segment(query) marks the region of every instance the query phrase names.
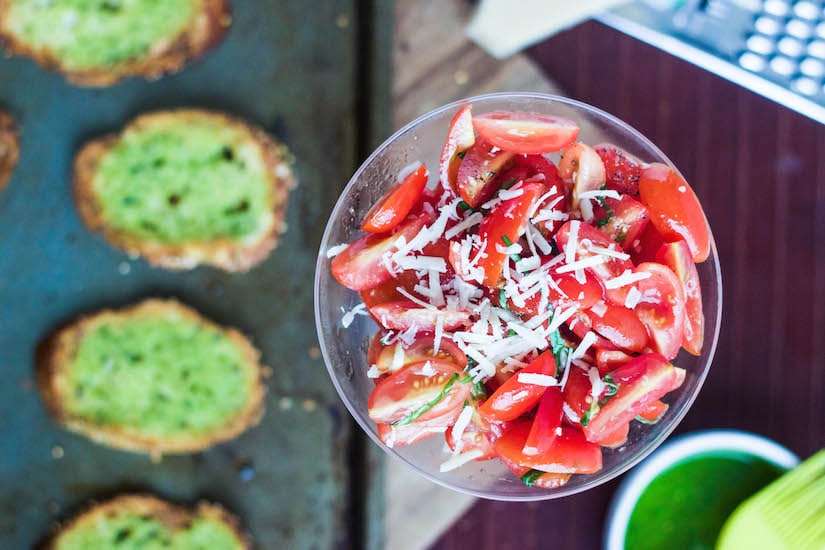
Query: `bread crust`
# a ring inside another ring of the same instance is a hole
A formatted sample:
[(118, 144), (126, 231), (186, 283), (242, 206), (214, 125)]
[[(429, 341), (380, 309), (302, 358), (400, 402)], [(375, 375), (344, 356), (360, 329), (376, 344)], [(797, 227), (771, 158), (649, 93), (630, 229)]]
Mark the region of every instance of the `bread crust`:
[(101, 518), (119, 513), (145, 515), (156, 519), (173, 531), (185, 529), (194, 519), (203, 518), (222, 522), (231, 530), (240, 548), (252, 550), (251, 538), (242, 530), (237, 517), (218, 504), (200, 501), (194, 509), (182, 507), (148, 494), (124, 494), (99, 503), (93, 502), (84, 510), (60, 525), (58, 529), (42, 547), (46, 550), (53, 550), (57, 548), (61, 536), (75, 529), (80, 528)]
[[(107, 135), (86, 143), (75, 157), (73, 180), (75, 200), (82, 220), (89, 229), (100, 232), (113, 245), (124, 250), (132, 257), (143, 256), (151, 264), (171, 270), (187, 270), (204, 263), (231, 272), (245, 272), (263, 261), (277, 245), (279, 238), (286, 228), (285, 218), (290, 190), (295, 187), (296, 181), (290, 165), (291, 157), (286, 148), (260, 129), (242, 120), (223, 113), (197, 109), (178, 109), (157, 111), (140, 115), (125, 126), (120, 133)], [(226, 239), (178, 245), (152, 242), (126, 234), (108, 225), (104, 219), (93, 188), (95, 178), (100, 160), (121, 138), (126, 132), (137, 131), (171, 120), (179, 121), (211, 119), (221, 124), (238, 129), (247, 135), (250, 141), (256, 144), (266, 165), (271, 189), (271, 203), (266, 208), (272, 215), (269, 225), (249, 242)]]
[(9, 54), (29, 56), (43, 67), (60, 72), (69, 81), (79, 86), (92, 87), (103, 87), (110, 86), (127, 77), (138, 76), (152, 80), (178, 71), (191, 62), (201, 57), (222, 40), (231, 23), (231, 9), (228, 0), (200, 0), (194, 18), (180, 34), (154, 44), (149, 55), (110, 67), (79, 70), (68, 68), (60, 58), (50, 51), (27, 44), (3, 25), (6, 10), (10, 8), (12, 0), (0, 0), (0, 46), (4, 47)]
[[(270, 370), (261, 364), (259, 351), (236, 329), (223, 327), (203, 317), (196, 311), (173, 300), (148, 299), (134, 305), (118, 310), (103, 310), (74, 321), (50, 335), (38, 347), (35, 363), (35, 378), (39, 392), (47, 410), (57, 423), (69, 430), (83, 435), (97, 443), (118, 449), (149, 454), (154, 459), (159, 460), (163, 454), (181, 454), (201, 451), (211, 446), (234, 438), (246, 430), (259, 423), (264, 413), (264, 400), (266, 389), (263, 381)], [(102, 427), (85, 418), (72, 415), (65, 409), (63, 397), (67, 389), (66, 372), (76, 354), (79, 344), (86, 334), (104, 322), (121, 319), (127, 319), (137, 314), (155, 313), (164, 314), (174, 310), (182, 316), (203, 326), (218, 330), (240, 350), (244, 359), (258, 374), (250, 379), (249, 397), (243, 409), (225, 425), (206, 435), (192, 435), (161, 438), (145, 436), (119, 426)]]
[(0, 110), (0, 191), (6, 186), (16, 166), (19, 159), (19, 133), (14, 118), (7, 112)]

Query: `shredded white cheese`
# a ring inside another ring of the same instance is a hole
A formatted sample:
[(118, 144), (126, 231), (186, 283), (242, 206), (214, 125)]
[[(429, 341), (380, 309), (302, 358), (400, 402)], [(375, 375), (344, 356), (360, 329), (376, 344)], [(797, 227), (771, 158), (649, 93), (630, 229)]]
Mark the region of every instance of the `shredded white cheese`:
[(629, 270), (625, 270), (620, 276), (605, 281), (604, 285), (607, 290), (615, 289), (632, 284), (639, 281), (646, 279), (652, 275), (648, 272), (640, 272), (634, 273)]
[(336, 256), (348, 248), (350, 244), (341, 244), (330, 247), (325, 254), (327, 258), (332, 258)]
[(569, 263), (557, 269), (557, 273), (565, 273), (580, 270), (602, 264), (607, 261), (607, 257), (600, 255), (595, 255)]
[(634, 286), (629, 290), (624, 303), (625, 307), (631, 309), (635, 309), (639, 302), (642, 297), (642, 293)]
[(468, 405), (464, 407), (456, 420), (451, 433), (454, 446), (454, 453), (459, 453), (463, 446), (462, 436), (470, 422), (474, 413), (475, 409), (473, 406)]
[(621, 196), (617, 191), (613, 190), (594, 190), (584, 191), (578, 194), (579, 199), (590, 199), (600, 197), (611, 198), (617, 200), (621, 200)]
[(556, 386), (558, 385), (558, 381), (552, 376), (535, 373), (522, 373), (518, 373), (518, 381), (522, 383), (545, 387)]
[(480, 449), (474, 449), (463, 453), (455, 455), (440, 465), (440, 472), (444, 473), (455, 469), (484, 455), (484, 451)]
[(480, 223), (483, 219), (483, 215), (479, 212), (475, 212), (451, 228), (445, 231), (444, 236), (449, 241), (462, 232)]
[(365, 304), (362, 303), (357, 305), (348, 311), (342, 310), (345, 311), (341, 321), (343, 328), (348, 328), (352, 324), (354, 320), (357, 315), (368, 315)]

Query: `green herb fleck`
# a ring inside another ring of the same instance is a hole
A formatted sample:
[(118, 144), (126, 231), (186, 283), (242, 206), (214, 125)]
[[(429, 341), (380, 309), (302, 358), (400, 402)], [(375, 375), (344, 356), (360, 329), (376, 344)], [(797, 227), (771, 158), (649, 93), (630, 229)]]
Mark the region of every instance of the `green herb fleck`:
[(486, 388), (483, 382), (479, 381), (474, 382), (471, 390), (471, 396), (476, 399), (484, 399), (487, 397), (487, 393)]
[[(596, 227), (602, 227), (608, 223), (613, 218), (614, 214), (614, 210), (608, 205), (606, 201), (606, 197), (596, 197), (597, 201), (602, 208), (606, 211), (606, 217), (599, 219), (596, 223)], [(600, 188), (600, 190), (607, 190), (607, 185), (605, 182)]]
[(462, 200), (458, 203), (457, 207), (462, 211), (475, 211), (468, 203)]
[(621, 227), (617, 233), (615, 240), (617, 243), (621, 243), (625, 240), (627, 235), (627, 231), (626, 227)]
[(511, 188), (518, 180), (517, 178), (513, 178), (509, 180), (508, 180), (501, 185), (501, 189), (506, 189), (504, 190)]
[(510, 329), (509, 331), (508, 329), (507, 336), (509, 337), (516, 336), (516, 331), (512, 329)]
[[(506, 235), (502, 235), (502, 240), (507, 247), (511, 246), (514, 244), (513, 243)], [(520, 255), (518, 254), (510, 254), (509, 256), (514, 262), (518, 262), (522, 259)]]
[(533, 486), (535, 483), (545, 472), (536, 469), (532, 469), (520, 477), (525, 485), (529, 486)]
[(425, 413), (431, 409), (436, 405), (448, 394), (459, 377), (458, 373), (453, 374), (437, 396), (433, 399), (412, 412), (403, 418), (393, 423), (396, 426), (404, 426), (412, 423)]
[(509, 309), (508, 302), (505, 290), (503, 288), (499, 290), (499, 306), (505, 309)]

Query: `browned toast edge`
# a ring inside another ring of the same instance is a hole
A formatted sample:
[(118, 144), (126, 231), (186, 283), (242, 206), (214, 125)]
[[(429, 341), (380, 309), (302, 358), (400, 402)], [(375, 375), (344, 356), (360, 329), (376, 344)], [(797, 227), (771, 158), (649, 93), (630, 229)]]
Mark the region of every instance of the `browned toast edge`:
[[(35, 360), (35, 378), (38, 389), (47, 410), (57, 423), (69, 430), (81, 434), (99, 444), (123, 450), (146, 453), (155, 458), (159, 458), (164, 454), (175, 454), (201, 451), (213, 445), (232, 439), (258, 423), (264, 414), (264, 399), (266, 390), (263, 381), (269, 370), (259, 363), (260, 352), (236, 329), (221, 326), (207, 319), (194, 310), (174, 300), (148, 299), (136, 304), (117, 310), (106, 309), (80, 318), (59, 329), (47, 337), (38, 348)], [(118, 427), (101, 427), (84, 418), (70, 416), (62, 405), (63, 371), (73, 360), (77, 345), (88, 329), (106, 320), (126, 318), (134, 314), (154, 310), (165, 312), (171, 308), (175, 309), (185, 317), (205, 326), (218, 330), (239, 347), (245, 359), (259, 374), (251, 379), (250, 396), (245, 408), (225, 426), (206, 436), (177, 437), (165, 439), (141, 436)]]
[(65, 67), (61, 59), (48, 50), (34, 47), (24, 42), (4, 28), (2, 24), (4, 11), (9, 8), (11, 0), (0, 0), (0, 46), (4, 47), (10, 54), (29, 56), (43, 67), (60, 72), (71, 82), (79, 86), (96, 87), (110, 86), (122, 79), (133, 76), (139, 76), (149, 79), (156, 79), (166, 74), (177, 72), (189, 63), (201, 57), (210, 49), (221, 41), (231, 23), (231, 9), (228, 0), (200, 0), (200, 7), (193, 20), (180, 34), (159, 47), (149, 56), (129, 61), (112, 67), (87, 70), (73, 70)]

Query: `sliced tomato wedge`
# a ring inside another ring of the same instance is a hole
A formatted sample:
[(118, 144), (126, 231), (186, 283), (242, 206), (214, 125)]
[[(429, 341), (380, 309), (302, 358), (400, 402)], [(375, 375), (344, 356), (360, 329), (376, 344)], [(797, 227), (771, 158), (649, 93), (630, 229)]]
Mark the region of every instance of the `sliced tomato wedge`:
[(562, 392), (558, 387), (548, 387), (540, 399), (537, 410), (522, 453), (529, 455), (538, 455), (547, 453), (557, 437), (557, 430), (561, 427), (564, 399)]
[(643, 168), (642, 163), (636, 158), (612, 144), (605, 143), (593, 147), (603, 162), (605, 168), (607, 188), (637, 198), (639, 194), (639, 182)]
[(677, 276), (682, 283), (685, 293), (685, 313), (686, 313), (682, 346), (691, 354), (699, 356), (703, 347), (704, 333), (704, 318), (700, 285), (698, 273), (687, 245), (683, 240), (678, 242), (666, 244), (662, 246), (656, 256), (657, 261), (669, 267)]
[(710, 250), (710, 232), (707, 220), (698, 199), (690, 186), (679, 174), (667, 166), (654, 162), (643, 171), (639, 184), (640, 200), (649, 209), (651, 222), (665, 239), (670, 242), (684, 240), (690, 249), (694, 261), (698, 263), (706, 260)]
[(460, 155), (472, 147), (475, 142), (475, 135), (473, 127), (471, 111), (472, 105), (468, 104), (460, 109), (454, 116), (450, 124), (447, 137), (440, 157), (440, 181), (443, 188), (455, 193), (456, 178), (461, 159)]
[(489, 421), (507, 421), (514, 420), (534, 407), (548, 387), (519, 381), (519, 374), (539, 374), (547, 376), (555, 376), (556, 366), (552, 351), (548, 350), (541, 354), (529, 364), (513, 375), (498, 388), (479, 408), (479, 414)]
[(441, 434), (445, 433), (451, 423), (455, 422), (455, 414), (451, 413), (440, 417), (404, 425), (394, 425), (378, 423), (377, 428), (379, 438), (389, 447), (406, 446), (417, 442), (437, 434)]
[(668, 405), (660, 400), (655, 400), (648, 405), (637, 414), (636, 419), (646, 424), (653, 424), (658, 422), (665, 414), (669, 407)]
[(568, 410), (574, 414), (572, 418), (568, 413), (565, 418), (572, 424), (578, 424), (585, 413), (590, 407), (593, 400), (591, 394), (592, 386), (588, 374), (585, 370), (574, 365), (571, 365), (571, 370), (568, 376), (567, 382), (563, 391), (564, 400), (567, 405)]
[(641, 300), (634, 310), (647, 329), (650, 336), (651, 349), (670, 360), (677, 356), (683, 340), (685, 321), (685, 291), (682, 283), (670, 268), (660, 263), (641, 263), (636, 269), (636, 273), (650, 273), (649, 277), (638, 282), (638, 288), (642, 295)]
[(382, 233), (392, 230), (402, 222), (418, 202), (427, 183), (429, 174), (424, 164), (418, 162), (418, 167), (407, 174), (376, 203), (366, 216), (361, 228), (365, 231), (373, 233)]
[[(549, 286), (548, 302), (554, 307), (569, 308), (572, 304), (576, 303), (581, 311), (591, 307), (603, 299), (604, 292), (600, 282), (589, 270), (584, 270), (584, 282), (579, 282), (573, 273), (564, 273), (560, 274), (553, 272), (552, 277), (557, 287)], [(508, 307), (512, 310), (522, 314), (533, 316), (538, 314), (538, 308), (541, 298), (539, 294), (534, 294), (525, 300), (525, 306), (519, 307), (512, 300), (508, 298)]]
[(639, 319), (634, 311), (620, 305), (603, 302), (594, 306), (586, 312), (590, 320), (592, 329), (622, 349), (632, 352), (642, 352), (648, 345), (648, 334), (645, 326)]
[(590, 332), (595, 335), (596, 339), (592, 348), (607, 350), (620, 350), (619, 346), (616, 345), (593, 330), (593, 326), (589, 316), (585, 312), (577, 311), (566, 322), (567, 326), (579, 339), (583, 339), (588, 332)]
[(466, 153), (458, 168), (456, 183), (458, 193), (465, 202), (473, 208), (477, 208), (493, 196), (503, 182), (499, 176), (506, 171), (513, 162), (515, 154), (498, 148), (489, 142), (479, 139)]
[(501, 111), (482, 114), (477, 116), (473, 120), (473, 126), (481, 137), (503, 150), (524, 154), (540, 154), (556, 152), (566, 148), (575, 141), (579, 133), (579, 126), (574, 122), (565, 118), (529, 112), (509, 111)]
[(360, 295), (365, 305), (369, 308), (379, 304), (406, 299), (405, 296), (398, 291), (398, 288), (402, 288), (409, 293), (419, 298), (423, 299), (414, 289), (421, 281), (414, 270), (406, 270), (397, 274), (386, 281), (374, 287), (361, 291)]
[(599, 443), (615, 432), (622, 425), (629, 422), (650, 404), (669, 392), (677, 377), (676, 369), (663, 357), (657, 354), (650, 353), (634, 358), (631, 362), (611, 373), (611, 379), (619, 386), (616, 394), (603, 404), (583, 429), (588, 441)]
[(626, 443), (629, 433), (630, 423), (628, 422), (618, 426), (614, 431), (606, 435), (599, 441), (599, 445), (609, 448), (616, 448), (620, 447)]
[(631, 360), (632, 356), (622, 351), (618, 350), (596, 349), (596, 365), (601, 375), (604, 375), (608, 373)]
[(495, 206), (481, 222), (479, 229), (479, 236), (484, 244), (484, 252), (478, 264), (484, 271), (484, 284), (489, 287), (494, 287), (498, 286), (504, 264), (508, 260), (508, 256), (499, 250), (499, 247), (506, 247), (508, 243), (517, 243), (526, 230), (530, 210), (543, 191), (544, 185), (540, 183), (526, 183), (521, 186), (522, 194), (513, 198), (506, 200)]
[(582, 143), (575, 143), (564, 151), (559, 163), (559, 172), (562, 178), (573, 181), (573, 187), (571, 195), (571, 201), (574, 209), (581, 209), (583, 219), (588, 222), (592, 222), (593, 214), (593, 202), (582, 203), (582, 193), (600, 190), (605, 184), (605, 170), (600, 157), (592, 148)]
[(480, 450), (483, 454), (474, 460), (477, 461), (482, 461), (491, 459), (496, 457), (497, 455), (487, 434), (489, 434), (491, 429), (488, 423), (479, 415), (477, 411), (473, 411), (473, 417), (462, 433), (457, 442), (454, 437), (454, 425), (452, 425), (446, 430), (445, 435), (446, 442), (450, 449), (455, 453), (460, 442), (459, 452), (467, 452), (475, 450)]
[(602, 461), (601, 449), (598, 444), (588, 442), (579, 429), (563, 425), (561, 435), (557, 436), (552, 446), (544, 453), (536, 455), (525, 455), (523, 449), (531, 428), (531, 422), (527, 420), (512, 423), (506, 428), (502, 436), (495, 441), (494, 446), (499, 455), (516, 464), (545, 472), (564, 474), (593, 473), (601, 469)]
[(566, 253), (571, 234), (575, 232), (577, 237), (573, 253), (575, 261), (591, 257), (598, 254), (592, 246), (608, 249), (613, 256), (603, 256), (605, 261), (589, 268), (597, 277), (605, 288), (604, 295), (606, 299), (615, 304), (624, 305), (628, 294), (633, 285), (627, 285), (616, 288), (609, 288), (609, 281), (632, 269), (633, 265), (629, 258), (615, 256), (625, 253), (615, 241), (611, 241), (606, 235), (594, 227), (577, 220), (573, 220), (564, 224), (558, 231), (556, 235), (556, 241), (560, 251)]
[(663, 245), (666, 244), (664, 239), (652, 223), (648, 223), (646, 227), (637, 239), (631, 242), (628, 250), (634, 263), (638, 265), (640, 263), (656, 261), (656, 255)]
[(612, 240), (620, 244), (625, 251), (629, 251), (632, 245), (640, 236), (649, 223), (648, 210), (644, 205), (624, 194), (619, 200), (609, 198), (605, 199), (606, 208), (598, 207), (594, 215), (597, 227)]
[[(367, 357), (370, 365), (374, 365), (382, 373), (387, 373), (400, 368), (408, 364), (434, 358), (452, 362), (461, 369), (465, 368), (467, 364), (467, 359), (465, 354), (452, 340), (445, 338), (440, 339), (438, 352), (434, 354), (434, 334), (426, 333), (419, 336), (409, 345), (405, 345), (401, 340), (388, 345), (381, 343), (382, 333), (378, 333), (372, 340)], [(396, 363), (396, 354), (399, 360)]]
[(460, 412), (465, 400), (469, 397), (472, 385), (467, 381), (462, 381), (464, 376), (462, 370), (452, 362), (435, 359), (430, 359), (410, 364), (380, 380), (373, 390), (368, 400), (368, 410), (370, 418), (377, 423), (391, 424), (401, 426), (438, 418), (453, 421)]
[(398, 238), (402, 236), (409, 242), (424, 226), (429, 220), (428, 216), (423, 215), (408, 218), (403, 225), (399, 226), (390, 235), (368, 234), (351, 243), (343, 252), (333, 258), (331, 264), (331, 270), (333, 275), (342, 285), (353, 290), (364, 290), (372, 288), (392, 278), (392, 276), (382, 261), (382, 256), (386, 253), (392, 251)]
[(420, 332), (435, 332), (439, 317), (442, 321), (442, 327), (446, 332), (467, 325), (472, 314), (468, 311), (462, 310), (432, 309), (423, 307), (408, 299), (397, 301), (375, 305), (369, 308), (370, 313), (384, 329), (404, 331), (414, 327)]

